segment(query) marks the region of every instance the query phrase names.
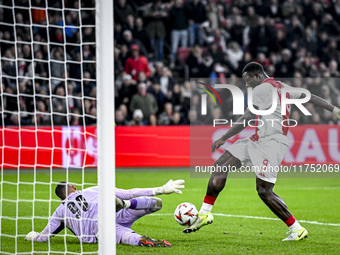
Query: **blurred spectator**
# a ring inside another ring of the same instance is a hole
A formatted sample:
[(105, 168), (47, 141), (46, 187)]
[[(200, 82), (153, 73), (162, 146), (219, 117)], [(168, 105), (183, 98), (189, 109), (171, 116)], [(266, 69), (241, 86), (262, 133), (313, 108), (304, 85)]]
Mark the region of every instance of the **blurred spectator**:
[(163, 67), (161, 70), (161, 72), (158, 77), (155, 77), (154, 82), (160, 84), (160, 88), (163, 93), (165, 96), (169, 96), (169, 92), (171, 93), (172, 90), (174, 85), (177, 84), (176, 80), (172, 78), (172, 76), (171, 72), (168, 67)]
[(131, 119), (129, 116), (128, 111), (128, 109), (126, 105), (125, 104), (121, 104), (118, 108), (122, 113), (123, 116), (127, 121)]
[(169, 23), (171, 26), (171, 59), (170, 68), (173, 68), (175, 65), (175, 59), (178, 47), (179, 42), (181, 42), (181, 47), (185, 47), (187, 46), (188, 34), (187, 27), (188, 29), (188, 12), (187, 8), (183, 5), (183, 0), (175, 0), (174, 5), (169, 12)]
[(289, 49), (285, 49), (281, 51), (282, 57), (282, 58), (281, 62), (276, 65), (275, 70), (276, 70), (275, 75), (282, 78), (285, 77), (289, 78), (293, 76), (294, 69), (291, 57), (291, 52)]
[(35, 118), (35, 116), (32, 116), (32, 121), (31, 119), (32, 125), (43, 125), (43, 126), (47, 125), (51, 125), (51, 114), (46, 110), (46, 106), (44, 102), (42, 101), (37, 101), (36, 104), (36, 109), (37, 113)]
[(136, 45), (138, 46), (138, 50), (142, 55), (147, 56), (148, 54), (148, 53), (145, 47), (142, 43), (142, 42), (137, 39), (133, 38), (133, 35), (131, 31), (129, 30), (125, 30), (122, 35), (121, 43), (120, 41), (119, 43), (126, 46), (132, 50), (132, 46), (133, 48), (135, 44)]
[(190, 47), (194, 46), (197, 38), (197, 43), (202, 46), (203, 44), (202, 32), (200, 28), (200, 25), (207, 20), (206, 15), (206, 10), (204, 6), (201, 1), (197, 0), (191, 0), (188, 5), (188, 12), (189, 32), (189, 45)]
[[(337, 105), (337, 101), (335, 95), (330, 93), (331, 92), (330, 89), (328, 85), (322, 85), (321, 90), (321, 97), (325, 100), (330, 104), (335, 105)], [(322, 109), (318, 109), (320, 113), (320, 115), (324, 122), (327, 123), (331, 120), (332, 116), (332, 112), (327, 111), (327, 110)]]
[(97, 116), (96, 107), (94, 106), (93, 105), (90, 109), (90, 114), (85, 117), (85, 119), (86, 125), (96, 125), (97, 120)]
[(124, 116), (123, 112), (122, 111), (118, 109), (118, 110), (115, 111), (115, 124), (118, 126), (126, 126), (128, 123)]
[(134, 16), (130, 14), (130, 15), (127, 16), (125, 22), (123, 26), (123, 30), (125, 30), (134, 31), (135, 29), (135, 21)]
[(239, 45), (243, 45), (243, 34), (244, 26), (241, 15), (240, 17), (238, 14), (235, 18), (234, 24), (231, 29), (230, 34), (232, 39), (236, 41)]
[(237, 70), (239, 61), (241, 61), (243, 57), (243, 53), (244, 54), (240, 46), (237, 42), (232, 41), (232, 42), (229, 43), (228, 48), (226, 51), (227, 54), (230, 61), (231, 66), (232, 65), (235, 70), (236, 68)]
[(153, 126), (157, 126), (157, 118), (155, 114), (151, 114), (153, 115), (150, 115), (149, 120), (149, 125)]
[(163, 57), (164, 39), (166, 35), (165, 31), (164, 20), (168, 15), (168, 14), (162, 5), (162, 1), (160, 0), (155, 0), (149, 8), (145, 10), (144, 15), (144, 16), (148, 22), (146, 29), (147, 32), (151, 41), (151, 46), (155, 49), (159, 49), (156, 51), (153, 52), (158, 54), (156, 59), (159, 61), (162, 61)]
[(316, 67), (312, 62), (312, 60), (310, 56), (305, 56), (307, 57), (301, 58), (294, 63), (295, 70), (296, 70), (302, 74), (302, 76), (316, 77), (318, 76), (318, 72)]
[(143, 57), (145, 56), (140, 56), (139, 51), (139, 46), (137, 45), (132, 45), (131, 47), (132, 56), (126, 60), (125, 68), (125, 72), (133, 77), (134, 81), (138, 79), (138, 73), (142, 71), (146, 74), (147, 77), (149, 77), (150, 73), (149, 64), (147, 58)]
[(197, 115), (197, 111), (195, 110), (190, 110), (188, 114), (189, 123), (187, 124), (194, 125), (201, 125), (201, 121), (199, 119), (198, 121)]
[(158, 114), (162, 112), (163, 112), (164, 106), (165, 101), (166, 103), (166, 97), (162, 91), (161, 88), (160, 84), (158, 82), (154, 82), (152, 86), (151, 85), (148, 91), (155, 97), (157, 103), (158, 109), (158, 111), (156, 113)]
[(171, 101), (173, 105), (175, 110), (177, 111), (181, 110), (181, 106), (183, 102), (183, 98), (181, 94), (181, 90), (179, 85), (177, 84), (175, 84), (173, 88), (172, 94)]
[(80, 96), (89, 96), (90, 94), (90, 93), (95, 86), (95, 85), (91, 80), (91, 76), (89, 72), (84, 72), (83, 77), (82, 85), (80, 82), (79, 84), (75, 90), (75, 93), (80, 93)]
[(74, 42), (74, 40), (72, 40), (75, 34), (77, 33), (78, 29), (72, 22), (72, 18), (71, 14), (67, 14), (65, 17), (65, 22), (66, 24), (64, 26), (63, 20), (59, 20), (61, 21), (58, 23), (59, 26), (64, 27), (64, 32), (66, 36), (67, 37), (69, 42)]
[[(133, 31), (133, 37), (137, 39), (145, 46), (147, 53), (152, 55), (153, 51), (152, 47), (154, 47), (154, 43), (152, 44), (153, 41), (152, 40), (148, 35), (147, 31), (144, 29), (143, 22), (142, 18), (137, 18), (136, 21), (136, 26), (134, 30)], [(162, 60), (163, 50), (163, 46), (161, 48), (162, 50), (161, 55), (161, 59), (159, 60)]]
[(136, 109), (135, 111), (134, 109), (133, 115), (133, 119), (127, 124), (130, 126), (140, 126), (144, 125), (142, 121), (143, 121), (143, 117), (144, 117), (142, 110), (138, 109)]
[[(51, 76), (57, 78), (62, 78), (65, 72), (64, 65), (63, 60), (64, 62), (64, 52), (60, 47), (56, 47), (52, 49), (51, 54)], [(52, 78), (52, 82), (53, 88), (57, 85), (61, 83), (61, 80), (53, 79)]]
[(72, 108), (72, 113), (70, 123), (70, 125), (77, 126), (82, 126), (83, 124), (83, 116), (81, 114), (79, 109), (78, 108), (74, 108), (73, 110)]
[(170, 125), (173, 113), (173, 106), (170, 102), (166, 102), (164, 106), (164, 111), (160, 114), (159, 115), (158, 120), (158, 124), (161, 125)]
[(146, 83), (142, 83), (138, 85), (138, 94), (136, 94), (132, 97), (130, 105), (130, 111), (134, 113), (136, 109), (140, 109), (142, 111), (144, 119), (149, 119), (150, 114), (155, 114), (158, 110), (158, 108), (157, 103), (155, 98), (152, 94), (148, 93), (147, 92)]
[(132, 15), (134, 15), (134, 12), (131, 6), (132, 5), (127, 4), (126, 1), (127, 0), (119, 0), (116, 2), (115, 0), (114, 13), (115, 22), (122, 24), (124, 23), (127, 16), (131, 14)]
[(67, 119), (66, 114), (68, 110), (67, 109), (65, 97), (65, 88), (62, 86), (57, 86), (55, 90), (55, 96), (53, 96), (52, 103), (52, 108), (53, 124), (56, 125), (67, 125)]
[(200, 46), (199, 45), (195, 45), (186, 61), (187, 64), (189, 68), (190, 76), (191, 77), (193, 78), (204, 77), (208, 75), (210, 70), (204, 63), (203, 60), (203, 52)]
[(182, 121), (181, 114), (178, 112), (174, 112), (171, 119), (171, 125), (182, 125)]
[(340, 72), (338, 70), (338, 63), (334, 60), (333, 60), (329, 62), (329, 72), (331, 77), (338, 78), (340, 77)]

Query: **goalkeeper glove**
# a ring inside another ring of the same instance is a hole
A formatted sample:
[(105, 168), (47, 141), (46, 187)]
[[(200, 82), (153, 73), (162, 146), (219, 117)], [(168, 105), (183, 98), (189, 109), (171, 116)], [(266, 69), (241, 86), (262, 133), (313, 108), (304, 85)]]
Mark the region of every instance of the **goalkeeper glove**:
[(333, 115), (334, 113), (340, 120), (340, 109), (338, 107), (334, 107), (333, 111)]
[(25, 238), (25, 241), (34, 241), (34, 238), (39, 235), (39, 233), (34, 231), (32, 231), (28, 233)]
[(154, 195), (169, 194), (173, 193), (182, 194), (182, 191), (178, 189), (183, 189), (186, 187), (183, 185), (185, 182), (186, 181), (179, 179), (181, 180), (177, 180), (173, 181), (171, 178), (166, 184), (160, 187), (153, 188)]

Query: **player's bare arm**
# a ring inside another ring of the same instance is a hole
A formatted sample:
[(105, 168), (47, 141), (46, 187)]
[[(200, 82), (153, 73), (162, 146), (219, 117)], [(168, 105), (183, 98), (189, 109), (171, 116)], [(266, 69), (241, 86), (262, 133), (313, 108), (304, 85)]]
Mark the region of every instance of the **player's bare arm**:
[[(311, 100), (310, 98), (309, 103), (315, 104), (314, 105), (322, 108), (334, 113), (339, 119), (340, 117), (340, 109), (337, 107), (327, 102), (327, 101), (320, 97), (313, 94), (311, 94)], [(304, 98), (305, 96), (305, 94), (302, 94), (300, 98)]]
[(216, 151), (214, 150), (220, 148), (225, 142), (227, 140), (235, 135), (239, 133), (243, 130), (248, 126), (248, 121), (252, 119), (254, 119), (255, 115), (251, 112), (250, 112), (248, 108), (247, 108), (245, 112), (236, 122), (241, 124), (235, 124), (227, 131), (225, 135), (224, 135), (219, 139), (214, 142), (212, 146), (211, 152), (212, 152)]

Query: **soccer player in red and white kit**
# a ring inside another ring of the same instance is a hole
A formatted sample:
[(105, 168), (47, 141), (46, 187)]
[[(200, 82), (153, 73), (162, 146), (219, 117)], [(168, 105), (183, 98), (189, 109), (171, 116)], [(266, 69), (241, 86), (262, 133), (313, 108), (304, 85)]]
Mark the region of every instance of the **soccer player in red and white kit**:
[[(270, 167), (280, 166), (289, 146), (287, 136), (288, 128), (281, 125), (282, 120), (289, 119), (290, 108), (288, 104), (286, 111), (286, 115), (281, 116), (281, 100), (278, 99), (276, 109), (272, 114), (260, 116), (256, 116), (247, 108), (243, 116), (236, 121), (241, 124), (235, 124), (229, 129), (227, 133), (213, 143), (211, 151), (213, 152), (225, 143), (226, 140), (241, 132), (248, 124), (249, 120), (257, 119), (262, 122), (256, 129), (256, 133), (252, 136), (237, 141), (226, 149), (225, 153), (215, 162), (215, 166), (222, 166), (239, 168), (242, 166), (257, 166), (256, 177), (256, 188), (259, 196), (275, 215), (281, 219), (289, 228), (289, 236), (281, 241), (296, 241), (304, 239), (308, 236), (307, 230), (301, 226), (288, 209), (285, 203), (273, 190), (277, 177), (277, 171), (268, 171)], [(272, 102), (273, 89), (276, 89), (279, 97), (281, 99), (281, 89), (290, 86), (267, 76), (263, 69), (263, 66), (252, 61), (243, 68), (242, 75), (247, 87), (253, 88), (253, 105), (256, 110), (266, 110), (271, 108)], [(213, 216), (211, 212), (216, 199), (225, 186), (228, 172), (213, 172), (209, 181), (206, 196), (199, 212), (199, 216), (195, 223), (190, 227), (183, 230), (184, 234), (196, 231), (203, 226), (213, 222)], [(321, 98), (312, 94), (309, 102), (315, 105), (334, 113), (340, 119), (340, 109), (330, 104)], [(306, 97), (304, 93), (291, 92), (285, 97), (294, 99)], [(277, 121), (265, 121), (271, 119), (279, 120)]]

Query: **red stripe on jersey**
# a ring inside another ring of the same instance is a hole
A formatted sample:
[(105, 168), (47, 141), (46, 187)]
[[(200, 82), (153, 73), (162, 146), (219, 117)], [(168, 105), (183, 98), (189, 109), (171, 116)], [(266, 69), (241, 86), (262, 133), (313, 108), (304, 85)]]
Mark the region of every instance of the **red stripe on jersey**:
[[(280, 106), (281, 104), (281, 89), (285, 87), (278, 81), (275, 81), (273, 77), (271, 77), (262, 81), (261, 84), (264, 83), (268, 83), (272, 85), (273, 87), (277, 89), (278, 96), (280, 101)], [(289, 119), (290, 111), (290, 105), (287, 105), (286, 111), (284, 116), (283, 114), (283, 121), (287, 120)], [(282, 126), (282, 129), (283, 135), (287, 136), (288, 131), (289, 127)], [(288, 98), (289, 100), (290, 96), (288, 92), (287, 91), (286, 98)], [(256, 133), (254, 134), (257, 134), (257, 130)], [(288, 123), (289, 125), (289, 122)]]
[(257, 126), (258, 126), (258, 117), (256, 114), (255, 121), (256, 130), (255, 128), (255, 134), (250, 137), (251, 140), (254, 141), (254, 142), (259, 140), (258, 131), (259, 130)]

